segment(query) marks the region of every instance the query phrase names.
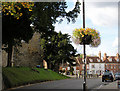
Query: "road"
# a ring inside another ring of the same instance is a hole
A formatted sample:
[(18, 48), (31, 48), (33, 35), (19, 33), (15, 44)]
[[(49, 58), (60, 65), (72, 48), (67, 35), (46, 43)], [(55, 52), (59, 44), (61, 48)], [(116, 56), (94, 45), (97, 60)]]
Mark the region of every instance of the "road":
[[(72, 79), (60, 80), (54, 81), (44, 82), (31, 85), (23, 87), (17, 88), (20, 89), (22, 90), (23, 89), (82, 89), (83, 84), (82, 86), (83, 82), (83, 78), (77, 79), (73, 78), (75, 79)], [(87, 80), (87, 87), (88, 89), (92, 89), (97, 87), (101, 85), (102, 84), (104, 83), (101, 82), (101, 78), (90, 78), (88, 79)]]

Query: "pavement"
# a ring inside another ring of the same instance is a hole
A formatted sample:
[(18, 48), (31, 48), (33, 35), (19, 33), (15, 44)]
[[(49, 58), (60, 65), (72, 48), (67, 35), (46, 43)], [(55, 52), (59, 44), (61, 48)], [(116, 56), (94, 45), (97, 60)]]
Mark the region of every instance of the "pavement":
[(103, 84), (96, 88), (94, 89), (107, 89), (116, 90), (114, 89), (118, 90), (117, 89), (120, 91), (120, 85), (118, 85), (118, 82), (120, 83), (120, 81), (117, 80), (117, 81), (111, 82), (104, 82)]
[[(81, 74), (79, 77), (76, 75), (64, 75), (72, 78), (83, 78), (83, 76)], [(86, 77), (89, 78), (99, 78), (97, 77)], [(98, 77), (101, 78), (101, 76)]]
[[(120, 91), (120, 80), (116, 80), (118, 81), (110, 82), (111, 81), (105, 82), (101, 82), (103, 83), (99, 86), (93, 89), (100, 90), (104, 90), (102, 89), (107, 90), (112, 90), (112, 91), (116, 90)], [(75, 75), (70, 76), (72, 75), (70, 75), (66, 75), (73, 78), (77, 78), (77, 76)], [(82, 78), (81, 76), (80, 78)], [(101, 78), (100, 76), (99, 78)], [(119, 86), (118, 84), (119, 82)]]

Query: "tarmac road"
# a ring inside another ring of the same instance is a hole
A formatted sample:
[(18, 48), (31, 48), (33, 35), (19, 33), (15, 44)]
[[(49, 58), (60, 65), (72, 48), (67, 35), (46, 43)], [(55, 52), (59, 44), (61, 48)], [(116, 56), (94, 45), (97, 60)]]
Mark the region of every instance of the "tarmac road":
[[(25, 89), (83, 89), (83, 78), (77, 79), (73, 78), (75, 79), (58, 80), (56, 81), (51, 81), (45, 82), (34, 84), (31, 85), (18, 88), (16, 89), (22, 89), (20, 90)], [(101, 78), (91, 78), (87, 79), (87, 88), (89, 89), (93, 89), (97, 87), (98, 87), (103, 84), (101, 80)]]

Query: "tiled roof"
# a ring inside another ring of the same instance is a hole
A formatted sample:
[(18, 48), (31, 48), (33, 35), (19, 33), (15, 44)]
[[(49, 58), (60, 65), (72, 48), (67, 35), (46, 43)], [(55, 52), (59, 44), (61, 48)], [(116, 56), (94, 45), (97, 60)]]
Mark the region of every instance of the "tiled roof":
[[(92, 63), (120, 63), (120, 57), (118, 53), (116, 56), (108, 56), (104, 55), (103, 60), (101, 59), (97, 56), (87, 56), (86, 58), (87, 64)], [(76, 62), (79, 64), (83, 64), (84, 63), (84, 59), (79, 57), (77, 59), (76, 57)], [(119, 56), (119, 60), (118, 62), (118, 58)], [(105, 58), (105, 56), (106, 56), (106, 57)]]
[(82, 58), (78, 57), (77, 59), (76, 57), (76, 62), (79, 64), (83, 64)]
[[(87, 56), (86, 58), (87, 64), (92, 63), (103, 63), (101, 59), (98, 57), (93, 57)], [(84, 63), (84, 59), (82, 58), (76, 58), (76, 62), (79, 64), (83, 64)], [(98, 62), (98, 60), (99, 60), (99, 61)]]
[[(91, 57), (87, 56), (87, 58), (89, 61), (89, 63), (103, 63), (101, 59), (98, 57)], [(91, 59), (92, 59), (92, 60), (91, 61)]]
[[(86, 58), (87, 64), (92, 63), (120, 63), (120, 57), (118, 62), (117, 60), (117, 57), (115, 56), (106, 56), (106, 60), (105, 58), (103, 58), (103, 62), (99, 57), (95, 56), (97, 57), (91, 56), (87, 56)], [(84, 62), (83, 63), (84, 59), (79, 57), (76, 59), (76, 62), (79, 64), (83, 64)], [(111, 59), (111, 60), (110, 61), (110, 59)]]
[[(120, 57), (118, 62), (117, 60), (117, 57), (115, 56), (107, 56), (107, 58), (103, 60), (105, 64), (106, 63), (120, 63)], [(111, 59), (111, 60), (110, 61), (110, 59)]]

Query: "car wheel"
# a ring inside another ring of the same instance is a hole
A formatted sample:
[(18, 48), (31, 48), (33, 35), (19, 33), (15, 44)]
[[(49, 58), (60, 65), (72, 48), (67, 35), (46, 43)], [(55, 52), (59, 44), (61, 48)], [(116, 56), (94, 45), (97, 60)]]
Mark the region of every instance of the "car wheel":
[(107, 82), (107, 80), (104, 81)]
[(113, 78), (111, 81), (113, 82)]

